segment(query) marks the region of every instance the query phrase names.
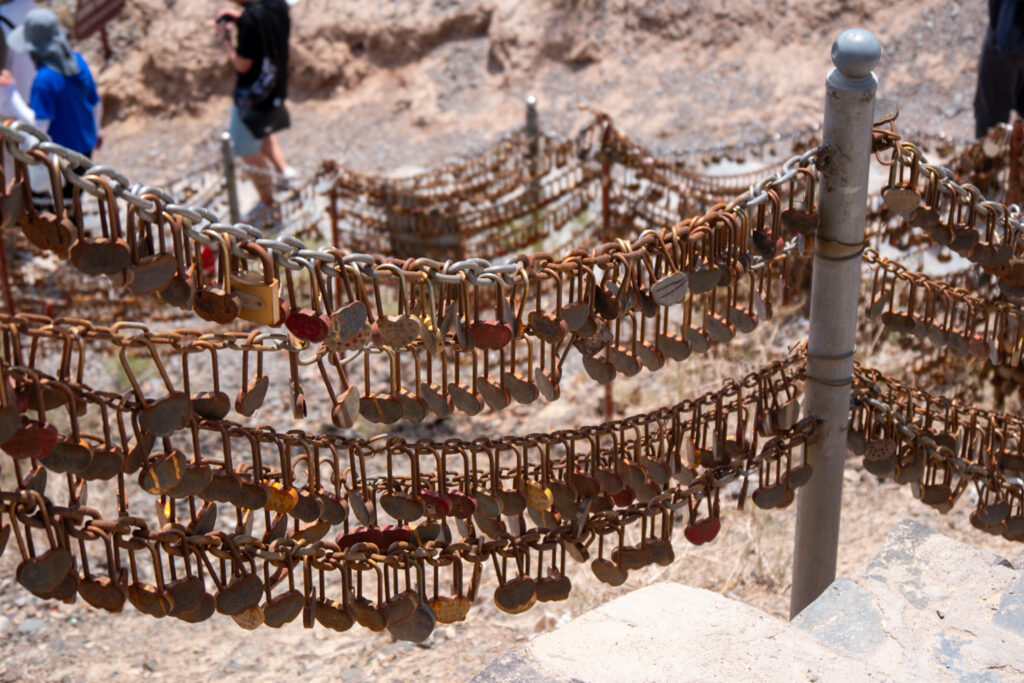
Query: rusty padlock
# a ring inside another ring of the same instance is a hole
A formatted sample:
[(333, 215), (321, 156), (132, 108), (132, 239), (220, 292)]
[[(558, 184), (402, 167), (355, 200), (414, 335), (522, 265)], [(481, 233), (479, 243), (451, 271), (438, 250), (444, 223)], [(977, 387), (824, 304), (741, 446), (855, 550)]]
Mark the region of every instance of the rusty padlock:
[(133, 203), (128, 207), (126, 232), (131, 259), (130, 276), (127, 283), (130, 290), (136, 294), (147, 294), (160, 291), (168, 285), (174, 277), (178, 269), (178, 263), (172, 254), (167, 251), (166, 241), (173, 238), (173, 234), (168, 236), (161, 198), (154, 194), (146, 194), (145, 197), (154, 203), (155, 226), (148, 222), (138, 206)]
[(230, 237), (213, 233), (219, 246), (217, 256), (217, 276), (218, 286), (205, 288), (195, 294), (193, 305), (193, 309), (202, 319), (221, 324), (228, 324), (236, 319), (240, 311), (240, 303), (238, 297), (233, 295), (231, 288), (232, 280), (230, 276)]
[[(130, 266), (131, 254), (127, 243), (120, 234), (120, 219), (115, 194), (108, 180), (101, 176), (92, 175), (85, 178), (105, 191), (106, 198), (99, 203), (99, 215), (103, 237), (92, 237), (86, 233), (80, 214), (75, 222), (76, 238), (70, 249), (70, 260), (77, 269), (89, 275), (113, 275)], [(80, 203), (81, 192), (80, 188), (74, 187), (76, 212)]]

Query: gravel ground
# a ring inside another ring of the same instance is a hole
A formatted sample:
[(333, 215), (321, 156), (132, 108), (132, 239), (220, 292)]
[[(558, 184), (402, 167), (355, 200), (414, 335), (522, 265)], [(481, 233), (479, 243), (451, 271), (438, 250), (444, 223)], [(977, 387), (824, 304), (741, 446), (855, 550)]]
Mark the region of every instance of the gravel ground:
[[(522, 123), (525, 94), (539, 96), (544, 129), (568, 135), (590, 115), (575, 107), (580, 101), (609, 112), (622, 130), (656, 148), (681, 148), (747, 140), (820, 122), (829, 44), (841, 28), (858, 24), (873, 29), (884, 42), (880, 94), (901, 104), (903, 129), (970, 135), (975, 60), (984, 25), (984, 3), (934, 1), (890, 6), (880, 0), (810, 3), (639, 2), (535, 3), (495, 2), (351, 3), (306, 0), (294, 10), (297, 49), (292, 128), (281, 136), (291, 163), (310, 175), (324, 158), (370, 172), (425, 168), (484, 148), (499, 135)], [(276, 680), (296, 676), (311, 680), (467, 679), (499, 654), (625, 591), (654, 581), (674, 580), (715, 590), (786, 618), (795, 509), (770, 513), (728, 510), (719, 539), (698, 549), (677, 538), (675, 564), (633, 572), (625, 586), (613, 589), (598, 582), (586, 567), (573, 567), (571, 599), (512, 617), (495, 609), (487, 585), (464, 623), (441, 628), (421, 647), (359, 629), (340, 635), (292, 624), (281, 630), (241, 631), (224, 616), (196, 626), (148, 618), (129, 610), (117, 616), (36, 599), (14, 583), (14, 552), (0, 557), (0, 680), (215, 679)], [(99, 159), (146, 183), (174, 178), (217, 160), (216, 133), (227, 119), (229, 75), (217, 66), (217, 52), (201, 39), (187, 40), (211, 7), (203, 0), (136, 0), (113, 32), (117, 56), (97, 71), (113, 117)], [(1012, 558), (1018, 547), (975, 531), (968, 522), (969, 500), (945, 517), (913, 500), (908, 489), (878, 481), (851, 461), (846, 470), (839, 572), (851, 572), (866, 562), (899, 517), (913, 517), (959, 539)], [(779, 355), (806, 330), (782, 318), (700, 361), (678, 364), (614, 384), (618, 414), (635, 414), (703, 391)], [(578, 369), (569, 368), (561, 401), (405, 430), (407, 436), (545, 431), (600, 421), (600, 400)], [(271, 396), (259, 417), (283, 430), (293, 425), (283, 395)], [(906, 365), (906, 358), (892, 345), (881, 345), (873, 359), (885, 368)], [(187, 92), (190, 98), (169, 98), (167, 92)], [(95, 44), (85, 49), (99, 65)], [(107, 370), (89, 367), (96, 378)]]

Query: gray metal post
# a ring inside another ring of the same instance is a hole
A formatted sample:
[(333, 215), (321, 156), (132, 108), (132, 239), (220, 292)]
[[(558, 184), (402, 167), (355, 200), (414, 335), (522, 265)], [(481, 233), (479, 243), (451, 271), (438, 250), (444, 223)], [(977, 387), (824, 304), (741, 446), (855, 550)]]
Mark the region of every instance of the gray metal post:
[(539, 134), (539, 116), (537, 106), (537, 101), (535, 95), (529, 95), (526, 99), (526, 123), (525, 127), (527, 133), (531, 138), (536, 139)]
[(225, 131), (220, 135), (221, 143), (222, 160), (229, 206), (229, 212), (231, 223), (237, 223), (240, 219), (240, 215), (237, 182), (231, 138), (229, 132)]
[[(530, 94), (526, 99), (525, 130), (529, 140), (528, 147), (530, 178), (529, 199), (530, 203), (535, 205), (539, 200), (540, 192), (540, 187), (538, 175), (537, 160), (539, 153), (539, 138), (540, 134), (539, 117), (536, 97)], [(535, 238), (540, 229), (540, 212), (535, 210), (531, 214), (531, 233)]]
[(817, 236), (812, 281), (805, 414), (819, 419), (818, 429), (807, 448), (813, 475), (809, 483), (799, 491), (795, 538), (790, 618), (816, 599), (835, 579), (842, 492), (859, 297), (874, 105), (877, 80), (872, 71), (881, 56), (881, 45), (872, 33), (864, 29), (849, 29), (840, 34), (832, 45), (832, 59), (835, 66), (827, 76), (823, 139), (818, 165), (821, 174), (819, 200), (820, 225)]

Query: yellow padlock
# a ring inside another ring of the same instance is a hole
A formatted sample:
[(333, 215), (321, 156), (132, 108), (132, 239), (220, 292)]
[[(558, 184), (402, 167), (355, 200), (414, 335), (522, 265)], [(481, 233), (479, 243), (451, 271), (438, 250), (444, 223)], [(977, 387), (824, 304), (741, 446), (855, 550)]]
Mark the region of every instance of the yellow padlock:
[(262, 274), (249, 269), (231, 275), (231, 291), (238, 297), (240, 305), (239, 318), (260, 324), (275, 326), (281, 321), (281, 308), (279, 295), (280, 285), (273, 260), (266, 249), (253, 243), (244, 243), (241, 247), (258, 258), (262, 265)]

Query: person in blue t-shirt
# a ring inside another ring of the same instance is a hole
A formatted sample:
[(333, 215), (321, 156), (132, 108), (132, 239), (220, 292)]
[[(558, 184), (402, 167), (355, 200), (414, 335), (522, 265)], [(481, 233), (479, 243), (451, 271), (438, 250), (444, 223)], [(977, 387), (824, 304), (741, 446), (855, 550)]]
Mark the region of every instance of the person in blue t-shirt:
[(102, 106), (93, 77), (85, 60), (79, 53), (73, 52), (68, 44), (65, 31), (52, 11), (38, 7), (27, 14), (23, 25), (11, 31), (7, 38), (8, 46), (13, 50), (29, 53), (38, 69), (31, 88), (30, 105), (35, 114), (36, 124), (50, 135), (54, 142), (88, 156), (102, 144), (101, 122)]

